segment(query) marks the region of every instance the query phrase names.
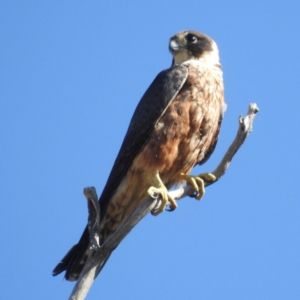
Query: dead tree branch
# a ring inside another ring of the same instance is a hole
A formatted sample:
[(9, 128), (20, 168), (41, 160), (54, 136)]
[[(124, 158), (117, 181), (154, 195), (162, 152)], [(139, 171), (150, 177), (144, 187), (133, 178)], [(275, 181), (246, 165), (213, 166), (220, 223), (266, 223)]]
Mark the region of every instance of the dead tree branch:
[[(86, 296), (101, 268), (110, 254), (116, 247), (143, 217), (155, 208), (159, 200), (154, 200), (150, 197), (147, 198), (122, 225), (117, 231), (106, 240), (104, 244), (99, 247), (100, 208), (99, 209), (98, 198), (95, 188), (91, 187), (84, 189), (84, 194), (88, 200), (89, 216), (88, 226), (90, 233), (90, 237), (91, 253), (87, 261), (83, 270), (80, 275), (69, 299), (72, 300), (83, 300)], [(216, 176), (216, 181), (207, 183), (206, 187), (216, 182), (224, 175), (230, 164), (235, 154), (249, 135), (252, 130), (252, 124), (256, 115), (259, 110), (255, 103), (250, 103), (246, 117), (239, 116), (239, 126), (237, 134), (234, 140), (228, 149), (220, 163), (212, 173)], [(194, 196), (194, 190), (189, 185), (169, 192), (175, 200), (179, 200), (187, 196)]]

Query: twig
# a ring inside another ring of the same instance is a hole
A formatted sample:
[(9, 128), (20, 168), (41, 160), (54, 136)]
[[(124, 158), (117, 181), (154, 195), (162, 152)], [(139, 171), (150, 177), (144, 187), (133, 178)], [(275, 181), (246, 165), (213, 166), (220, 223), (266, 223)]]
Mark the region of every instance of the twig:
[(246, 117), (239, 116), (239, 126), (237, 134), (234, 140), (225, 154), (219, 165), (217, 167), (212, 173), (216, 176), (217, 179), (219, 179), (224, 175), (226, 171), (229, 166), (232, 159), (235, 154), (244, 142), (252, 130), (252, 124), (256, 115), (259, 110), (258, 106), (254, 103), (250, 103)]
[[(114, 234), (110, 236), (100, 248), (94, 247), (92, 252), (87, 261), (83, 270), (80, 275), (69, 299), (72, 300), (84, 300), (96, 277), (108, 258), (110, 254), (123, 239), (146, 214), (152, 210), (158, 203), (149, 196), (121, 226)], [(212, 173), (216, 176), (216, 181), (207, 183), (206, 186), (209, 186), (219, 180), (225, 173), (229, 166), (232, 159), (237, 151), (246, 139), (252, 130), (252, 124), (256, 115), (259, 110), (255, 103), (250, 103), (248, 110), (247, 115), (244, 119), (241, 115), (239, 118), (239, 128), (236, 136), (220, 163)], [(97, 219), (97, 205), (95, 205), (95, 201), (98, 197), (94, 188), (86, 188), (84, 193), (90, 197), (87, 197), (89, 202), (93, 203), (94, 210), (89, 203), (89, 214), (93, 216), (89, 216), (89, 223), (96, 225), (91, 227), (90, 231), (91, 237), (91, 245), (93, 246), (94, 234), (93, 228), (99, 228), (99, 219)], [(194, 190), (189, 185), (169, 192), (175, 200), (179, 200), (187, 196), (194, 196)], [(91, 192), (90, 189), (94, 189)]]

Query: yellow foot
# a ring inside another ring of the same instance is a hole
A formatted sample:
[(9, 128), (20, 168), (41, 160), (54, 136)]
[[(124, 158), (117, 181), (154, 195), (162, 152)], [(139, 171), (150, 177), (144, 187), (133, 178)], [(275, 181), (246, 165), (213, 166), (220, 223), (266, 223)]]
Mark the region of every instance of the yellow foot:
[(166, 207), (169, 202), (170, 211), (171, 210), (173, 210), (177, 208), (177, 206), (176, 202), (169, 194), (167, 189), (161, 180), (159, 176), (159, 173), (157, 172), (154, 178), (154, 185), (156, 186), (152, 186), (148, 189), (147, 193), (153, 198), (158, 198), (160, 195), (160, 198), (161, 202), (158, 208), (155, 208), (152, 212), (152, 214), (156, 216), (165, 210)]
[(197, 192), (196, 197), (196, 199), (200, 200), (203, 196), (205, 193), (205, 182), (213, 182), (217, 179), (216, 178), (213, 174), (209, 173), (204, 173), (197, 176), (187, 175), (181, 172), (180, 177), (193, 187), (196, 192)]

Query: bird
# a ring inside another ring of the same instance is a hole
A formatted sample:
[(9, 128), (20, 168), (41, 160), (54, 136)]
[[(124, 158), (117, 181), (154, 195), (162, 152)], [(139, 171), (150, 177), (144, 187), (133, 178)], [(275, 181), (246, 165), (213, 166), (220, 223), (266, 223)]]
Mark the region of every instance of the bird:
[[(220, 128), (226, 108), (224, 96), (223, 74), (217, 44), (208, 35), (192, 30), (184, 30), (172, 36), (169, 41), (169, 49), (172, 55), (172, 66), (160, 72), (143, 95), (134, 112), (124, 139), (99, 200), (101, 214), (100, 219), (100, 245), (113, 235), (143, 201), (149, 196), (159, 195), (161, 199), (160, 205), (153, 210), (152, 214), (156, 216), (163, 212), (168, 205), (170, 210), (174, 210), (178, 207), (176, 201), (169, 195), (169, 189), (177, 185), (190, 184), (194, 189), (196, 198), (201, 199), (205, 191), (205, 183), (215, 181), (214, 174), (206, 173), (198, 175), (190, 175), (191, 171), (196, 164), (201, 165), (207, 161), (215, 149), (218, 140)], [(53, 270), (53, 277), (65, 271), (65, 278), (70, 281), (76, 281), (80, 274), (89, 255), (89, 231), (86, 227), (79, 241), (65, 256)], [(111, 253), (100, 264), (99, 273), (108, 259)]]

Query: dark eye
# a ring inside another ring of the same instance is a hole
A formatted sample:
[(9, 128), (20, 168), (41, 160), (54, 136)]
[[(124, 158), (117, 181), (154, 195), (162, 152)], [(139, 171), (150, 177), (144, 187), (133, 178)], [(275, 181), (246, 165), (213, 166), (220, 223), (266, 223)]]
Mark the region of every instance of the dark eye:
[(187, 42), (192, 43), (196, 43), (198, 39), (197, 38), (196, 36), (192, 34), (188, 34), (186, 37)]

